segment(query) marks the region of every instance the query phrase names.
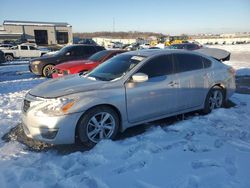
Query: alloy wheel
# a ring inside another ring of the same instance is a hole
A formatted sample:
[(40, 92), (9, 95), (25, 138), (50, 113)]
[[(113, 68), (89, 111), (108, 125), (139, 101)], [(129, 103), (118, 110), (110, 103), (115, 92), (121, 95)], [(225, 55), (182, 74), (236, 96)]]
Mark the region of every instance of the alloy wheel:
[(47, 65), (44, 69), (44, 76), (49, 77), (53, 76), (52, 75), (55, 71), (54, 65)]
[(96, 114), (91, 118), (90, 119), (87, 124), (87, 135), (90, 140), (95, 143), (98, 143), (100, 140), (105, 139), (109, 139), (112, 135), (115, 129), (115, 120), (113, 116), (110, 113), (106, 112), (103, 112)]
[(209, 106), (210, 110), (212, 110), (216, 108), (220, 108), (222, 106), (223, 100), (223, 95), (221, 91), (219, 90), (213, 90), (213, 91), (210, 96), (209, 99)]
[(13, 56), (9, 55), (6, 55), (5, 57), (6, 61), (12, 61), (14, 59)]

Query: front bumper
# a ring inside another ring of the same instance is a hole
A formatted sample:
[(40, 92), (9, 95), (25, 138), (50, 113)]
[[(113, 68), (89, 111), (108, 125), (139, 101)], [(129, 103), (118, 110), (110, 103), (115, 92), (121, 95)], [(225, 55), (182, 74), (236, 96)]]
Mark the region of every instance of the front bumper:
[(78, 121), (82, 114), (78, 113), (70, 114), (70, 115), (50, 117), (37, 117), (27, 114), (23, 113), (22, 116), (22, 124), (24, 131), (26, 135), (27, 136), (36, 140), (52, 144), (71, 144), (75, 143), (75, 129)]
[(34, 65), (31, 63), (30, 62), (29, 67), (30, 72), (31, 72), (37, 75), (41, 75), (40, 71), (39, 73), (39, 69), (38, 65)]

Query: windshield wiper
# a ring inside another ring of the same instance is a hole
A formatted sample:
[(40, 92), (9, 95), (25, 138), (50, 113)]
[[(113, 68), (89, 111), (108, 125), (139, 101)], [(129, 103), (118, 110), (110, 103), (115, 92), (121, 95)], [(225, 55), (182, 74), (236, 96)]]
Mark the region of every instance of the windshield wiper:
[(102, 77), (96, 76), (91, 76), (93, 75), (87, 77), (94, 78), (97, 80), (104, 81), (110, 81)]

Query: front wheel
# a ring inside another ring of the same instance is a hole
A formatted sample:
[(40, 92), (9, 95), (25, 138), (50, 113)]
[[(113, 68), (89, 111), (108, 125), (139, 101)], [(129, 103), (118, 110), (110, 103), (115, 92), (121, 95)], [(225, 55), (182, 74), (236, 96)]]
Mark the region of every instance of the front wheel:
[(13, 55), (8, 54), (6, 55), (5, 56), (5, 60), (8, 61), (13, 61), (14, 59)]
[(224, 104), (224, 93), (222, 88), (216, 86), (209, 90), (207, 97), (206, 98), (205, 105), (203, 111), (206, 114), (210, 113), (213, 110), (217, 108), (221, 108)]
[(99, 142), (104, 139), (114, 139), (118, 131), (119, 125), (119, 118), (117, 113), (111, 108), (107, 106), (101, 106), (92, 109), (88, 111), (83, 115), (78, 124), (77, 129), (78, 135), (80, 140), (82, 144), (88, 148), (92, 148), (93, 146)]
[(55, 70), (54, 65), (48, 64), (50, 65), (46, 65), (43, 69), (42, 73), (44, 77), (51, 78), (53, 73), (55, 72)]

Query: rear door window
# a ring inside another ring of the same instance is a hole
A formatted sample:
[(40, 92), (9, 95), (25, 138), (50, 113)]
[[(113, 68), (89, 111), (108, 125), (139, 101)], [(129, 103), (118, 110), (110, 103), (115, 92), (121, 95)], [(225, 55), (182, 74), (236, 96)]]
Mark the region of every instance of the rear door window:
[(203, 65), (202, 58), (200, 56), (192, 54), (174, 54), (175, 64), (175, 69), (176, 73), (178, 73), (190, 71), (196, 70), (203, 69)]
[(29, 46), (29, 49), (32, 50), (37, 50), (35, 47), (31, 46)]
[(95, 53), (96, 52), (97, 52), (94, 46), (84, 46), (83, 45), (82, 50), (85, 55), (91, 55)]
[(101, 51), (106, 49), (102, 46), (95, 46), (96, 50), (97, 51)]
[(21, 46), (21, 50), (28, 50), (28, 46)]
[(84, 52), (83, 48), (80, 46), (75, 46), (72, 50), (72, 55), (77, 56), (84, 56), (85, 53)]
[(168, 75), (173, 73), (173, 67), (172, 56), (170, 55), (163, 55), (156, 57), (151, 60), (150, 60), (144, 65), (143, 66), (138, 72), (140, 72), (148, 75), (149, 78), (151, 78)]
[(197, 49), (197, 46), (194, 44), (188, 44), (186, 47), (187, 50), (193, 50)]
[(211, 67), (212, 62), (208, 59), (203, 57), (202, 58), (203, 63), (204, 67), (204, 68), (208, 68)]

